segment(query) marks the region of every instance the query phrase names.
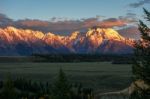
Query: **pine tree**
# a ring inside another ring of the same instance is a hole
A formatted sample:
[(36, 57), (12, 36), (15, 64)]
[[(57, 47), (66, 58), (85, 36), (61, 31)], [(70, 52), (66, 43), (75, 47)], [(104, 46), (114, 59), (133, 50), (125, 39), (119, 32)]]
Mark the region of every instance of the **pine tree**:
[(15, 91), (15, 88), (13, 82), (10, 77), (9, 75), (7, 78), (3, 83), (2, 93), (0, 94), (2, 94), (1, 97), (3, 99), (17, 99), (16, 95), (17, 97), (17, 95)]
[(71, 95), (71, 88), (66, 76), (62, 69), (60, 69), (58, 77), (55, 83), (54, 84), (52, 91), (52, 96), (53, 98), (51, 99), (70, 99)]
[[(134, 51), (135, 53), (134, 62), (132, 67), (133, 77), (135, 81), (140, 80), (144, 81), (149, 87), (150, 85), (150, 29), (144, 22), (140, 20), (139, 23), (139, 29), (141, 33), (141, 38), (140, 40), (136, 42), (135, 47), (135, 51)], [(140, 86), (137, 86), (137, 88), (136, 92), (135, 92), (131, 95), (131, 99), (150, 99), (150, 94), (149, 89), (147, 90), (140, 88)], [(145, 9), (144, 8), (144, 12), (146, 16), (145, 19), (147, 19), (148, 22), (150, 22), (150, 12), (149, 12)]]

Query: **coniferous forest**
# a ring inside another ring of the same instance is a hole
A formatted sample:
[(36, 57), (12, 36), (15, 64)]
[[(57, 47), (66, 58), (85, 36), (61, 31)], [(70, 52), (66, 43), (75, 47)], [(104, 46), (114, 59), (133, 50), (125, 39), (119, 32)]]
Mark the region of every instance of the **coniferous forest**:
[(56, 79), (52, 84), (49, 84), (49, 82), (42, 83), (40, 82), (35, 82), (31, 80), (27, 80), (23, 78), (18, 78), (14, 80), (12, 80), (10, 75), (8, 73), (8, 75), (5, 80), (0, 82), (0, 99), (94, 99), (94, 94), (92, 89), (90, 88), (84, 88), (82, 84), (80, 83), (73, 83), (75, 84), (70, 83), (62, 69), (61, 68)]

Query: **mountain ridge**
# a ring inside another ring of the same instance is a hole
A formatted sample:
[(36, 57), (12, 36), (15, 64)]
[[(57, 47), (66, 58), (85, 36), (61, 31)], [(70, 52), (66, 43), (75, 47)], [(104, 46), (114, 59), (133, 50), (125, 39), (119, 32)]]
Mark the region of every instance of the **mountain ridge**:
[(110, 28), (92, 28), (88, 30), (88, 31), (84, 33), (80, 33), (79, 31), (76, 31), (70, 34), (71, 35), (64, 36), (58, 35), (50, 32), (46, 33), (44, 33), (40, 31), (35, 31), (28, 29), (20, 29), (10, 26), (6, 28), (3, 28), (5, 29), (0, 28), (0, 55), (29, 55), (35, 53), (42, 54), (61, 53), (80, 53), (85, 54), (92, 53), (90, 54), (99, 53), (103, 53), (108, 54), (106, 53), (113, 54), (119, 54), (132, 53), (134, 41), (133, 39), (128, 39), (122, 36), (116, 31)]

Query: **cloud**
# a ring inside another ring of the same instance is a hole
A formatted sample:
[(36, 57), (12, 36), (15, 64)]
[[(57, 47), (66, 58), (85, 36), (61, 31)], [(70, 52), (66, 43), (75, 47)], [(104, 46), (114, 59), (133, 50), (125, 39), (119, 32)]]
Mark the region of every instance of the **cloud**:
[(20, 25), (18, 24), (25, 26), (31, 27), (34, 26), (32, 27), (41, 26), (46, 27), (50, 24), (46, 21), (35, 20), (25, 19), (27, 20), (22, 20), (16, 21), (17, 24)]
[(110, 19), (106, 19), (99, 23), (100, 26), (103, 27), (110, 27), (110, 28), (118, 26), (116, 27), (119, 27), (126, 26), (128, 22), (126, 20), (122, 19), (112, 18), (108, 18)]
[(14, 26), (18, 28), (29, 29), (37, 30), (42, 31), (46, 33), (47, 32), (62, 33), (67, 32), (67, 33), (75, 31), (79, 29), (81, 29), (82, 25), (82, 22), (78, 20), (70, 20), (66, 21), (68, 20), (60, 21), (55, 21), (53, 20), (58, 20), (56, 19), (52, 20), (54, 21), (47, 21), (35, 20), (25, 19), (27, 20), (19, 20), (14, 22)]
[(130, 23), (131, 23), (131, 21), (125, 18), (119, 18), (121, 17), (117, 18), (111, 18), (105, 19), (101, 21), (99, 19), (95, 18), (90, 18), (83, 21), (83, 27), (88, 28), (95, 26), (97, 26), (102, 28), (106, 28), (121, 27), (125, 26)]
[(140, 30), (139, 32), (138, 27), (134, 26), (129, 26), (131, 27), (127, 27), (119, 30), (117, 31), (123, 36), (128, 38), (139, 39), (140, 37)]
[(91, 27), (96, 26), (102, 27), (105, 28), (122, 27), (127, 25), (134, 22), (136, 22), (126, 17), (112, 18), (104, 19), (100, 17), (90, 18), (83, 19), (77, 20), (68, 20), (70, 19), (64, 20), (60, 20), (60, 18), (53, 17), (50, 21), (36, 20), (27, 19), (14, 21), (6, 16), (2, 14), (0, 14), (0, 25), (1, 27), (14, 26), (18, 28), (28, 29), (37, 30), (47, 33), (48, 32), (52, 32), (62, 34), (62, 33), (67, 34), (74, 31), (79, 30), (85, 30)]
[(133, 13), (127, 13), (126, 16), (119, 16), (119, 19), (122, 20), (127, 21), (125, 22), (130, 23), (137, 24), (138, 20), (136, 17), (137, 16)]
[(150, 4), (150, 0), (142, 0), (138, 1), (139, 2), (129, 4), (130, 7), (135, 8), (139, 7), (145, 4)]
[(131, 12), (129, 12), (125, 15), (131, 17), (136, 17), (136, 14)]
[(14, 24), (13, 23), (13, 20), (9, 18), (5, 15), (0, 13), (0, 26), (3, 27), (10, 25)]

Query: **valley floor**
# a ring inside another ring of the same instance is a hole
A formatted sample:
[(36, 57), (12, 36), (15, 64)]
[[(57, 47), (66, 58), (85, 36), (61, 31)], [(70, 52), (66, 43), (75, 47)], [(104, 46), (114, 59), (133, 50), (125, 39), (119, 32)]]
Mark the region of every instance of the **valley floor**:
[(68, 77), (69, 81), (75, 83), (82, 83), (83, 87), (93, 88), (95, 91), (102, 92), (106, 92), (120, 90), (127, 87), (130, 84), (131, 80), (131, 65), (119, 64), (120, 65), (115, 64), (111, 64), (110, 62), (87, 62), (83, 62), (79, 63), (0, 63), (0, 79), (3, 80), (9, 72), (15, 80), (15, 78), (23, 77), (26, 79), (38, 81), (43, 82), (50, 81), (48, 82), (53, 82), (54, 78), (55, 79), (60, 68), (62, 68)]

